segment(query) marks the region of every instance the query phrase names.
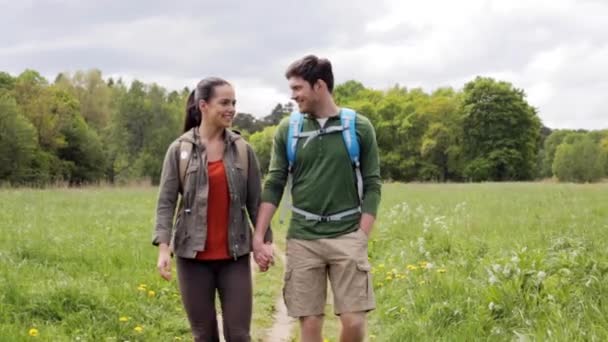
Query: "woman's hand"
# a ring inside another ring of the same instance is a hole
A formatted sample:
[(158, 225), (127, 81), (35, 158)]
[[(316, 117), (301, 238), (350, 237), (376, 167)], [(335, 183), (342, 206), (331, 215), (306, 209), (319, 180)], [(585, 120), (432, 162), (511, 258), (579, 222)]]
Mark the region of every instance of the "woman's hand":
[(267, 271), (270, 266), (274, 264), (273, 251), (273, 247), (271, 243), (264, 243), (263, 238), (254, 234), (253, 245), (254, 255), (254, 259), (260, 268), (260, 271), (263, 272)]
[(159, 253), (158, 257), (157, 268), (161, 277), (168, 281), (172, 280), (171, 279), (171, 259), (170, 250), (168, 245), (164, 243), (159, 245)]

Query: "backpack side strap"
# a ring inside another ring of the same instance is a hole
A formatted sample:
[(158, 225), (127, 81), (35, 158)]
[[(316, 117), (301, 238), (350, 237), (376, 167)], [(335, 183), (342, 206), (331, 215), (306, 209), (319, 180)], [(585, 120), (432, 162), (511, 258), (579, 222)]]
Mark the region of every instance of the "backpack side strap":
[(179, 179), (180, 189), (183, 194), (183, 192), (186, 172), (191, 156), (193, 148), (193, 143), (186, 141), (180, 141), (179, 164), (178, 170), (179, 168)]
[(237, 160), (241, 166), (244, 171), (244, 175), (248, 175), (249, 162), (248, 157), (247, 144), (245, 140), (241, 138), (236, 140), (235, 143), (237, 151)]

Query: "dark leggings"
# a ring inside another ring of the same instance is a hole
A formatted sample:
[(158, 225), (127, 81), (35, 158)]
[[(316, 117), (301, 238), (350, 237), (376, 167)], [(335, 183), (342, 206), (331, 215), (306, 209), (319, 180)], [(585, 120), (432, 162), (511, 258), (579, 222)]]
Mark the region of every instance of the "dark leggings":
[(227, 342), (250, 341), (250, 329), (252, 313), (252, 286), (251, 271), (249, 255), (245, 255), (236, 260), (202, 261), (194, 259), (177, 258), (177, 268), (179, 284), (182, 300), (190, 322), (194, 341), (199, 342), (219, 341), (218, 325), (216, 317), (215, 299), (216, 289), (219, 292), (224, 330), (224, 336)]

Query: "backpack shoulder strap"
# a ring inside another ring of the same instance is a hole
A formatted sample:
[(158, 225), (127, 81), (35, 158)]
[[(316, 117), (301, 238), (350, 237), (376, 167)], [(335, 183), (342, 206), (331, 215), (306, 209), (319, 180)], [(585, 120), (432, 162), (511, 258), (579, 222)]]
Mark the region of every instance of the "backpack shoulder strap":
[(357, 182), (357, 188), (360, 202), (363, 200), (363, 181), (360, 166), (360, 147), (356, 132), (356, 113), (354, 110), (347, 108), (341, 108), (340, 117), (343, 129), (342, 133), (344, 142), (355, 171)]
[(237, 159), (239, 163), (240, 163), (245, 175), (248, 175), (249, 160), (248, 159), (247, 142), (242, 138), (235, 140), (235, 143), (237, 151)]
[(350, 157), (351, 161), (355, 164), (359, 163), (360, 152), (360, 148), (356, 133), (356, 113), (354, 110), (347, 108), (342, 108), (340, 113), (340, 117), (341, 123), (343, 127), (342, 135)]
[(191, 155), (193, 147), (192, 143), (188, 141), (180, 141), (179, 164), (179, 176), (180, 188), (183, 192), (183, 187), (185, 179), (186, 172)]
[(299, 111), (295, 111), (291, 113), (289, 121), (289, 127), (287, 136), (286, 147), (286, 152), (290, 170), (291, 170), (295, 161), (297, 144), (300, 132), (301, 132), (303, 123), (303, 116)]

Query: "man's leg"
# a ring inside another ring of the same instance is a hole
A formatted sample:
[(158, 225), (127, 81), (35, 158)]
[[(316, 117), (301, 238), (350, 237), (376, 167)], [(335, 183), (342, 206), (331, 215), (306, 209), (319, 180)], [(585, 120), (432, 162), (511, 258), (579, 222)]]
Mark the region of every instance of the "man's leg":
[(329, 277), (334, 295), (334, 306), (335, 312), (340, 318), (342, 324), (341, 341), (364, 341), (366, 326), (366, 313), (374, 309), (375, 304), (370, 271), (371, 267), (368, 260), (367, 249), (367, 237), (364, 232), (359, 230), (333, 239), (323, 239), (329, 260)]
[(327, 285), (327, 267), (323, 257), (324, 251), (319, 249), (319, 240), (308, 240), (288, 239), (286, 253), (286, 267), (283, 294), (289, 316), (298, 318), (300, 322), (302, 342), (322, 342), (321, 334), (326, 297)]
[(360, 341), (364, 341), (366, 330), (366, 312), (359, 312), (357, 313), (341, 313), (340, 318), (342, 328), (340, 336), (340, 341), (343, 342)]
[(301, 330), (300, 339), (303, 342), (322, 342), (322, 333), (323, 319), (323, 315), (312, 316), (300, 317), (300, 326)]

